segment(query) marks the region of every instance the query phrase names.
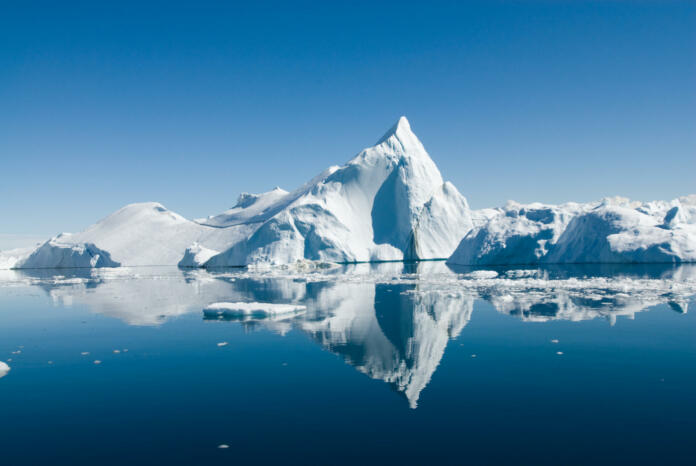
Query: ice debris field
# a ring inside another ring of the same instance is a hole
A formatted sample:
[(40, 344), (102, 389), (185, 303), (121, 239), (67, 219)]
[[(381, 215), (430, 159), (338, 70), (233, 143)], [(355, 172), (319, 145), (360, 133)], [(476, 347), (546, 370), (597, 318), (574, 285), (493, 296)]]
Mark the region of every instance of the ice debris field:
[(58, 235), (34, 248), (0, 251), (0, 269), (144, 266), (167, 265), (193, 268), (314, 263), (343, 263), (447, 259), (449, 264), (482, 265), (601, 263), (663, 263), (696, 262), (696, 194), (668, 201), (635, 202), (622, 198), (608, 198), (598, 202), (551, 205), (536, 203), (525, 205), (512, 202), (501, 208), (472, 210), (455, 186), (445, 180), (403, 116), (374, 146), (364, 149), (343, 166), (330, 167), (291, 193), (279, 188), (260, 194), (242, 194), (234, 207), (218, 215), (191, 221), (154, 202), (127, 205), (79, 233)]

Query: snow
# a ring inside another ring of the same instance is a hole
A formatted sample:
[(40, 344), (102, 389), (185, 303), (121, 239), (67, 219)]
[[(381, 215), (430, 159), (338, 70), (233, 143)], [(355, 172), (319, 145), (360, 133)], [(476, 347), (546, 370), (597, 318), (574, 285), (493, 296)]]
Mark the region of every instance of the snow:
[(5, 376), (9, 373), (10, 369), (10, 365), (9, 367), (5, 362), (0, 361), (0, 378), (4, 377)]
[(455, 186), (445, 180), (404, 116), (374, 145), (363, 150), (342, 166), (331, 166), (292, 192), (277, 188), (261, 194), (241, 193), (235, 206), (221, 214), (191, 221), (152, 201), (127, 205), (79, 233), (61, 234), (33, 248), (0, 252), (0, 269), (85, 267), (96, 268), (167, 265), (191, 268), (241, 266), (284, 266), (288, 265), (448, 259), (450, 264), (485, 265), (572, 263), (643, 263), (696, 261), (696, 194), (669, 201), (634, 202), (618, 197), (592, 203), (567, 203), (562, 205), (509, 203), (502, 208), (473, 210)]

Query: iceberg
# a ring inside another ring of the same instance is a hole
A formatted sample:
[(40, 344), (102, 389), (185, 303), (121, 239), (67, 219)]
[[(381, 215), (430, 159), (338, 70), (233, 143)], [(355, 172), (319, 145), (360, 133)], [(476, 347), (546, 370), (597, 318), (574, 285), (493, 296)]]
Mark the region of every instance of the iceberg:
[(196, 242), (185, 250), (184, 256), (178, 264), (179, 267), (186, 268), (197, 268), (201, 267), (212, 257), (220, 253), (219, 252), (205, 247)]
[(261, 194), (242, 193), (234, 207), (220, 214), (191, 221), (154, 202), (129, 204), (78, 234), (61, 234), (33, 251), (10, 251), (0, 254), (0, 268), (102, 267), (170, 265), (185, 267), (214, 267), (308, 263), (340, 263), (434, 259), (445, 259), (451, 255), (464, 233), (473, 226), (468, 202), (451, 183), (446, 182), (405, 118), (401, 117), (393, 127), (373, 146), (363, 150), (342, 167), (330, 167), (291, 193), (279, 188)]
[(599, 202), (583, 204), (571, 203), (556, 206), (552, 205), (509, 203), (466, 234), (448, 261), (449, 264), (471, 265), (556, 264), (583, 263), (675, 263), (696, 261), (696, 194), (669, 201), (636, 202), (623, 198), (608, 198)]
[(189, 220), (152, 201), (128, 205), (76, 234), (63, 233), (32, 249), (22, 249), (0, 252), (0, 269), (89, 267), (176, 266), (185, 268), (335, 264), (446, 259), (453, 265), (486, 265), (594, 263), (664, 263), (696, 261), (696, 194), (669, 201), (634, 202), (618, 197), (592, 203), (569, 203), (558, 205), (509, 203), (502, 208), (473, 210), (455, 186), (445, 180), (404, 116), (383, 137), (341, 166), (330, 167), (292, 192), (277, 187), (263, 194), (242, 193), (233, 208), (205, 218)]
[(262, 222), (252, 235), (209, 260), (205, 265), (209, 267), (250, 265), (254, 263), (285, 264), (306, 260), (343, 263), (448, 258), (459, 241), (459, 233), (472, 227), (468, 203), (451, 183), (445, 183), (439, 171), (403, 116), (374, 146), (364, 150), (343, 166), (330, 168), (292, 193), (274, 195), (275, 203), (265, 201), (271, 194), (267, 193), (251, 205), (264, 201), (265, 209), (250, 220)]

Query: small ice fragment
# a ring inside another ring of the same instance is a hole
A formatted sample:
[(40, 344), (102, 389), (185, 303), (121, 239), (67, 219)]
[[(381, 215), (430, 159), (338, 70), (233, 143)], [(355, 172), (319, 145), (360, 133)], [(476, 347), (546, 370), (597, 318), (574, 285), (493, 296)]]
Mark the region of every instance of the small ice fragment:
[(491, 279), (498, 277), (498, 272), (491, 270), (477, 270), (463, 275), (464, 277), (476, 280)]
[(549, 340), (552, 342), (550, 343), (557, 344), (559, 343), (559, 340), (557, 339), (556, 339)]
[(228, 345), (228, 342), (220, 342), (218, 343), (217, 344), (218, 347), (223, 347)]
[(1, 361), (0, 362), (0, 378), (1, 378), (7, 375), (7, 374), (10, 370), (10, 366), (9, 366), (5, 363)]
[(471, 358), (475, 358), (478, 356), (476, 354), (472, 354), (471, 357)]
[(53, 364), (53, 361), (48, 361), (48, 364), (51, 365)]
[(117, 349), (118, 350), (113, 350), (114, 355), (115, 354), (119, 354), (121, 351)]
[(556, 354), (558, 355), (562, 355), (565, 354), (561, 351), (557, 351)]
[(7, 360), (8, 362), (12, 362), (12, 358), (8, 358)]
[(229, 447), (229, 445), (225, 444), (221, 444), (216, 448), (221, 449), (228, 449)]
[(81, 352), (81, 355), (84, 356), (91, 354), (88, 352)]
[(94, 364), (98, 365), (101, 364), (102, 361), (100, 360), (96, 360), (95, 359)]
[(17, 350), (12, 352), (10, 353), (12, 354), (21, 354), (21, 350)]
[(122, 352), (124, 352), (124, 353), (129, 351), (127, 350), (129, 349), (123, 349)]

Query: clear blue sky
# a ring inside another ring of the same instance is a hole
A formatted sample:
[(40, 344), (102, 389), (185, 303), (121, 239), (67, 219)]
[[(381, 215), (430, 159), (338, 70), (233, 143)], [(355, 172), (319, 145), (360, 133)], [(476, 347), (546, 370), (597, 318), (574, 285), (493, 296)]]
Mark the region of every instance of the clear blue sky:
[(49, 234), (80, 230), (126, 203), (155, 200), (189, 218), (213, 214), (233, 205), (240, 191), (261, 192), (278, 185), (291, 190), (328, 166), (345, 162), (362, 148), (374, 143), (403, 113), (446, 177), (451, 180), (476, 208), (500, 205), (509, 199), (525, 202), (587, 201), (618, 194), (642, 200), (671, 198), (696, 191), (696, 2), (643, 1), (447, 2), (366, 2), (258, 3), (217, 6), (203, 2), (115, 2), (109, 7), (94, 1), (4, 4), (0, 22), (0, 234)]

